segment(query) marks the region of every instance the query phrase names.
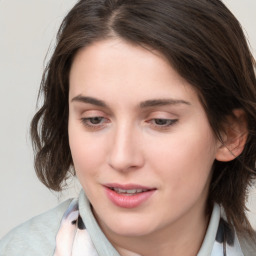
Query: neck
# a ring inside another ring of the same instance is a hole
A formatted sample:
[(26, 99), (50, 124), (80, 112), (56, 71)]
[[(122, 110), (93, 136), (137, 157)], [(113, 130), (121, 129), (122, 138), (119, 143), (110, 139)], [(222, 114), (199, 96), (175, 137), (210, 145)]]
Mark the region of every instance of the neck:
[(207, 228), (210, 216), (207, 216), (204, 205), (198, 206), (193, 208), (172, 224), (146, 235), (133, 237), (121, 236), (112, 232), (102, 223), (100, 223), (102, 229), (105, 234), (121, 256), (156, 256), (154, 255), (163, 256), (181, 256), (179, 255), (188, 256), (196, 256), (201, 247)]

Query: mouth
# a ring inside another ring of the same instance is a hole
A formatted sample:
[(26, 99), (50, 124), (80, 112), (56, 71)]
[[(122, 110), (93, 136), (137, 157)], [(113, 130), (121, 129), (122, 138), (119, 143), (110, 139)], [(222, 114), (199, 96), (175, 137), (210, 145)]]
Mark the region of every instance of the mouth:
[(152, 190), (154, 189), (138, 189), (140, 188), (134, 189), (123, 189), (115, 187), (107, 187), (110, 189), (113, 191), (114, 191), (119, 194), (130, 196), (135, 195), (139, 193), (147, 192)]
[(145, 187), (140, 185), (132, 184), (123, 185), (117, 184), (108, 184), (104, 186), (105, 188), (106, 194), (107, 196), (113, 204), (119, 207), (124, 208), (134, 208), (139, 206), (143, 204), (151, 198), (156, 190), (158, 189), (150, 187)]

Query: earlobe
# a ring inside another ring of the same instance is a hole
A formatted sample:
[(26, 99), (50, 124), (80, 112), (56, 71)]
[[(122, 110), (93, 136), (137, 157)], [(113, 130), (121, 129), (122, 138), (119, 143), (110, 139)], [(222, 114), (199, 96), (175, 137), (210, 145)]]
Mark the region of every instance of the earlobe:
[(227, 118), (227, 122), (224, 125), (224, 130), (222, 138), (223, 141), (219, 146), (216, 153), (216, 160), (224, 162), (231, 161), (233, 160), (241, 154), (244, 148), (247, 138), (248, 132), (246, 115), (244, 111), (241, 109), (235, 109), (232, 115)]

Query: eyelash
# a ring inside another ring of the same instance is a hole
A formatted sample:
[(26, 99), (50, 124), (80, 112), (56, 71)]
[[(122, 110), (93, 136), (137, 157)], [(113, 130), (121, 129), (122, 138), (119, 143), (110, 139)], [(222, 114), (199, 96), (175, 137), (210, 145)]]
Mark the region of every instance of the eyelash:
[[(92, 130), (99, 130), (105, 126), (108, 122), (106, 118), (99, 116), (94, 116), (96, 117), (81, 118), (81, 121), (83, 125)], [(156, 129), (163, 130), (167, 130), (167, 129), (175, 124), (178, 120), (179, 119), (172, 119), (158, 118), (154, 118), (149, 120), (146, 122), (150, 124)], [(102, 121), (106, 120), (106, 122), (104, 122)], [(94, 123), (92, 122), (96, 121), (96, 123)], [(160, 125), (159, 123), (160, 121)]]
[[(83, 125), (84, 125), (88, 128), (98, 130), (96, 129), (100, 129), (104, 126), (104, 122), (102, 125), (102, 120), (106, 119), (107, 120), (106, 118), (99, 116), (94, 116), (96, 117), (81, 118), (81, 121)], [(95, 119), (101, 122), (96, 124), (92, 122), (94, 120), (95, 120)]]
[[(169, 127), (174, 125), (178, 120), (179, 119), (171, 119), (159, 118), (156, 118), (149, 120), (148, 123), (152, 123), (152, 124), (155, 128), (165, 130), (169, 128)], [(161, 121), (159, 122), (163, 124), (159, 124), (159, 123), (157, 124), (158, 121)], [(164, 121), (165, 123), (164, 125), (163, 123)]]

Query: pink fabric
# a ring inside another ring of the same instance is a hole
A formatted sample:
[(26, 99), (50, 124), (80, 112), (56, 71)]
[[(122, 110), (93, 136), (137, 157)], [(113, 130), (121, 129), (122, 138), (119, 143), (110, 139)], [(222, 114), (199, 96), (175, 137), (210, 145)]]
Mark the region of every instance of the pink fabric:
[[(74, 199), (69, 206), (62, 219), (61, 225), (56, 237), (56, 246), (54, 256), (99, 256), (87, 230), (80, 215), (79, 216), (78, 200)], [(211, 255), (212, 256), (244, 256), (241, 249), (236, 233), (230, 225), (222, 218), (220, 220), (216, 238)]]

